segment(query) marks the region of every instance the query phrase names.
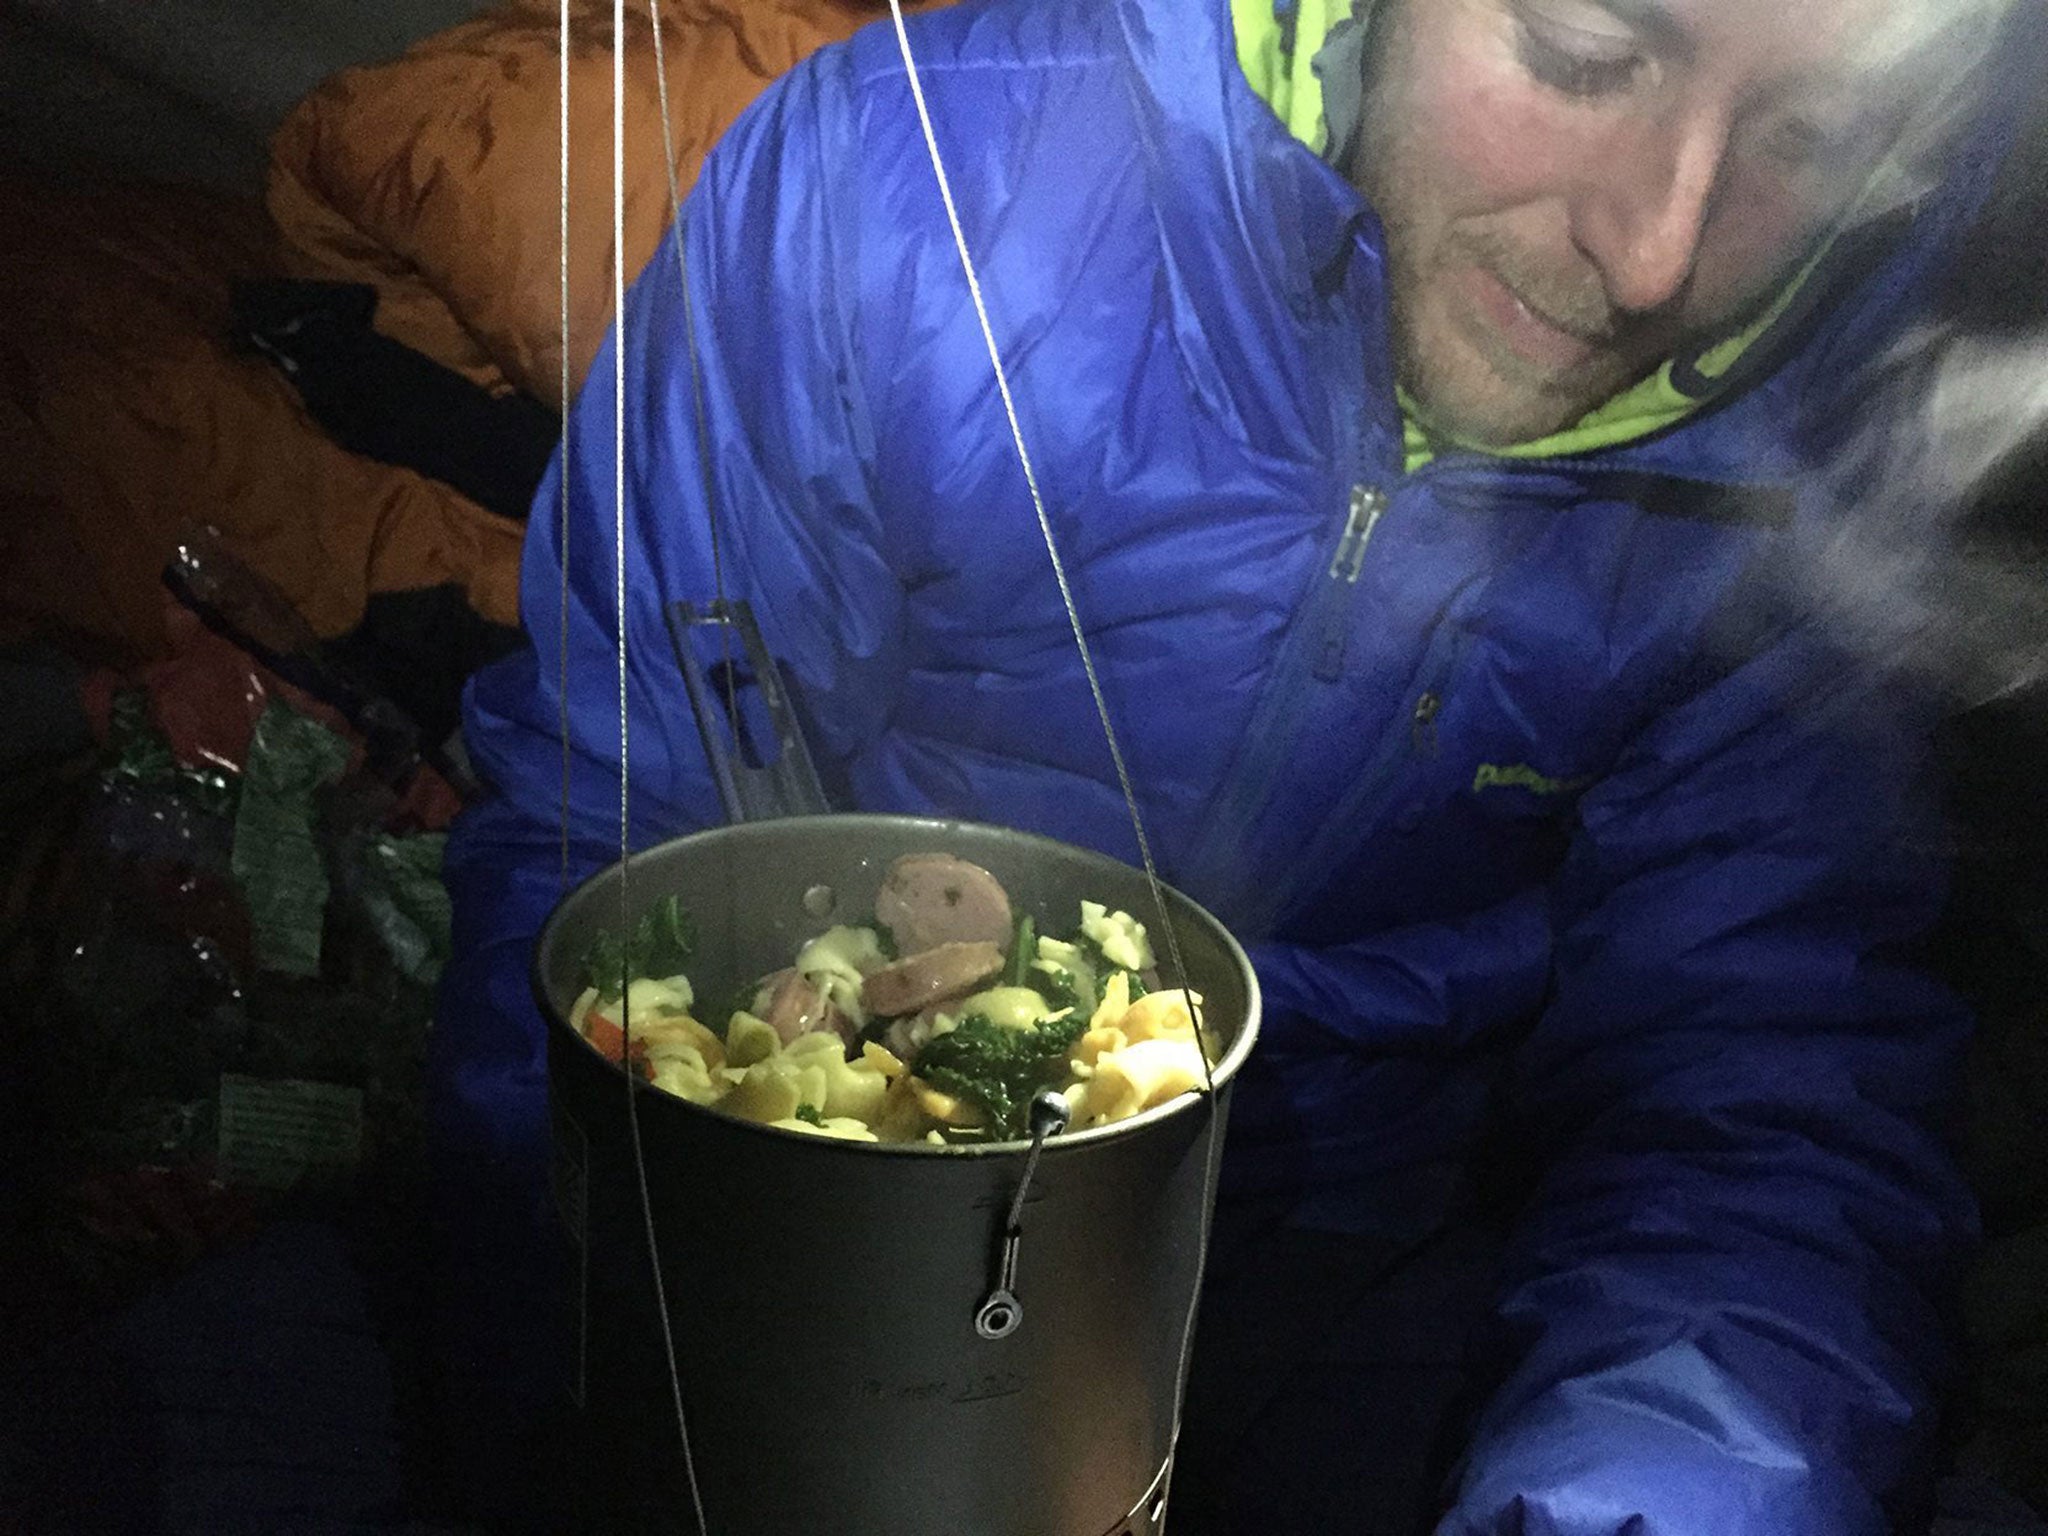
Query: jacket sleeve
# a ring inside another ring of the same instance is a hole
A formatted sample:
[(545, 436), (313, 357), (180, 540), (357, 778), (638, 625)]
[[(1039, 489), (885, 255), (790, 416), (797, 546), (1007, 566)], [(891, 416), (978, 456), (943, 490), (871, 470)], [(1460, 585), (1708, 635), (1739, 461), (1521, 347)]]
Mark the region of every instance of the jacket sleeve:
[[(792, 687), (811, 705), (812, 747), (827, 764), (852, 754), (880, 723), (874, 702), (888, 691), (899, 588), (878, 557), (842, 274), (852, 269), (812, 162), (842, 109), (833, 73), (813, 60), (755, 106), (709, 162), (680, 223), (656, 252), (594, 365), (532, 512), (521, 574), (525, 649), (474, 678), (465, 699), (465, 744), (490, 796), (458, 820), (445, 861), (456, 926), (428, 1061), (428, 1120), (448, 1286), (445, 1337), (488, 1401), (540, 1385), (550, 1366), (534, 1332), (545, 1325), (524, 1287), (542, 1238), (548, 1140), (545, 1036), (528, 981), (533, 939), (552, 907), (575, 882), (618, 857), (627, 812), (636, 848), (722, 819), (662, 610), (679, 599), (749, 598)], [(618, 441), (624, 441), (623, 514), (617, 496)], [(624, 349), (623, 413), (614, 369)]]
[(1956, 1004), (1908, 961), (1942, 894), (1924, 823), (1912, 822), (1919, 739), (1879, 679), (1830, 663), (1815, 635), (1789, 632), (1655, 721), (1582, 805), (1582, 825), (1554, 893), (1554, 993), (1517, 1062), (1517, 1109), (1549, 1168), (1514, 1243), (1501, 1305), (1508, 1370), (1477, 1431), (1440, 1536), (1852, 1536), (1891, 1530), (1929, 1437), (1943, 1364), (1940, 1298), (1975, 1218), (1935, 1130), (1968, 1027)]

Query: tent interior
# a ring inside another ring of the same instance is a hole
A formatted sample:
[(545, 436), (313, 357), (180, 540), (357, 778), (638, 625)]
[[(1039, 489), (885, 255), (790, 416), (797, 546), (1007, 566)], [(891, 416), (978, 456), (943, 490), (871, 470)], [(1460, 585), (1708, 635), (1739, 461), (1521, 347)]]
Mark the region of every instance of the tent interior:
[[(434, 1532), (478, 1529), (438, 1482), (430, 1352), (413, 1305), (424, 1267), (421, 1066), (448, 924), (437, 851), (472, 784), (458, 724), (463, 679), (518, 643), (519, 553), (527, 509), (610, 314), (610, 0), (568, 0), (576, 63), (569, 315), (560, 308), (557, 0), (0, 0), (0, 307), (0, 1092), (0, 1532)], [(2000, 655), (2024, 658), (1957, 701), (1943, 729), (1957, 875), (1938, 955), (1981, 1016), (1956, 1138), (1983, 1210), (1984, 1244), (1960, 1303), (1965, 1356), (1945, 1426), (1949, 1536), (2025, 1531), (2048, 1514), (2048, 823), (2035, 808), (2048, 734), (2040, 579), (2048, 539), (2048, 438), (2036, 432), (1983, 476), (1959, 536), (2007, 580)], [(887, 12), (862, 0), (706, 0), (664, 21), (681, 183), (746, 102), (804, 54)], [(1945, 291), (1946, 325), (2007, 340), (2048, 334), (2048, 136), (2041, 112)], [(627, 72), (628, 261), (644, 262), (669, 219), (645, 0), (634, 0)]]
[(229, 0), (175, 0), (144, 6), (38, 0), (9, 0), (0, 21), (0, 118), (15, 166), (52, 176), (116, 177), (199, 185), (253, 197), (261, 192), (270, 136), (292, 106), (309, 91), (345, 66), (393, 58), (409, 45), (480, 10), (479, 0), (385, 0), (367, 5), (318, 0), (284, 9)]

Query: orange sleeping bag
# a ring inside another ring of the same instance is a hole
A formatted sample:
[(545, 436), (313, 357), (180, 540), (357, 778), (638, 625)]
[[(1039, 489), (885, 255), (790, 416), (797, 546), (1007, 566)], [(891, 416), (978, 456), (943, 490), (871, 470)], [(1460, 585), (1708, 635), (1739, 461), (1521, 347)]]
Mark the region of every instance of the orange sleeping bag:
[(142, 187), (71, 192), (0, 180), (0, 344), (0, 641), (36, 634), (62, 638), (86, 658), (128, 665), (166, 654), (160, 573), (186, 528), (212, 524), (231, 553), (276, 585), (321, 635), (338, 635), (357, 624), (369, 592), (457, 583), (484, 617), (515, 623), (519, 529), (437, 482), (345, 452), (308, 416), (288, 383), (267, 361), (235, 352), (227, 336), (232, 282), (278, 272), (274, 236), (259, 205), (195, 189)]
[[(275, 134), (267, 208), (193, 189), (62, 191), (0, 181), (0, 304), (18, 320), (0, 339), (0, 493), (0, 641), (30, 633), (67, 635), (81, 654), (128, 664), (164, 654), (159, 574), (185, 528), (211, 523), (232, 553), (273, 583), (324, 636), (351, 629), (371, 592), (457, 583), (484, 618), (515, 623), (520, 530), (436, 481), (345, 452), (317, 426), (278, 371), (228, 342), (229, 291), (237, 280), (285, 275), (374, 285), (377, 329), (493, 391), (518, 387), (557, 408), (561, 400), (560, 78), (556, 0), (518, 0), (424, 40), (397, 60), (342, 71), (304, 98)], [(770, 81), (816, 49), (884, 13), (868, 0), (662, 0), (662, 37), (679, 191), (686, 194), (711, 144)], [(570, 365), (579, 383), (611, 317), (612, 0), (570, 0)], [(649, 0), (631, 0), (625, 44), (626, 240), (629, 271), (643, 265), (671, 221)]]
[[(296, 276), (376, 284), (379, 330), (485, 385), (520, 387), (559, 409), (562, 397), (560, 12), (553, 0), (523, 0), (435, 35), (392, 62), (343, 71), (305, 98), (276, 133), (267, 196)], [(882, 14), (876, 5), (828, 0), (663, 0), (659, 7), (679, 192), (686, 195), (710, 146), (769, 82), (816, 49)], [(612, 0), (570, 0), (569, 232), (571, 393), (589, 366), (612, 314)], [(663, 156), (657, 59), (647, 0), (630, 0), (626, 38), (624, 222), (628, 276), (638, 273), (672, 220)]]

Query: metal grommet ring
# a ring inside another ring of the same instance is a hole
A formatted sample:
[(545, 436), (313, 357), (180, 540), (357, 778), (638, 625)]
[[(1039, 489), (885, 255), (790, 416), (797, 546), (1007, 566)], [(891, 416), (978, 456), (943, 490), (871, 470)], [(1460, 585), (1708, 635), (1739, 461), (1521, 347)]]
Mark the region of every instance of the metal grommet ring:
[(1023, 1309), (1016, 1297), (1007, 1290), (997, 1290), (988, 1296), (975, 1314), (975, 1327), (978, 1334), (985, 1339), (1001, 1339), (1014, 1332), (1021, 1322)]

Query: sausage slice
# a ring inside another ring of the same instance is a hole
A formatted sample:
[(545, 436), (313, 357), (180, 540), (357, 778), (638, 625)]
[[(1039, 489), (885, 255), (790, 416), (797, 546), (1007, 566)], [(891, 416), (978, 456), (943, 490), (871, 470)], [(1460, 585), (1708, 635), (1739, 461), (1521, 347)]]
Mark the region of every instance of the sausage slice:
[(1011, 940), (1013, 919), (1010, 900), (997, 879), (983, 868), (948, 853), (907, 854), (893, 862), (874, 903), (877, 920), (891, 929), (900, 955), (912, 956), (943, 944), (985, 942), (1003, 946)]
[(862, 1002), (871, 1014), (886, 1017), (908, 1014), (947, 1000), (967, 996), (1001, 969), (1004, 957), (1001, 945), (990, 941), (945, 942), (870, 973), (863, 981)]
[(753, 1012), (772, 1026), (785, 1045), (807, 1031), (833, 1030), (848, 1039), (856, 1032), (841, 1013), (809, 979), (792, 968), (772, 974), (762, 982), (755, 995)]

